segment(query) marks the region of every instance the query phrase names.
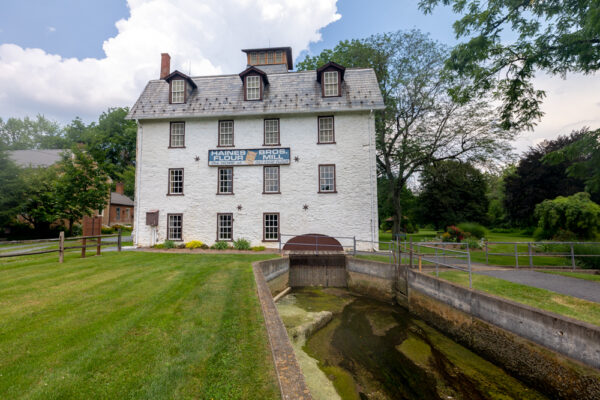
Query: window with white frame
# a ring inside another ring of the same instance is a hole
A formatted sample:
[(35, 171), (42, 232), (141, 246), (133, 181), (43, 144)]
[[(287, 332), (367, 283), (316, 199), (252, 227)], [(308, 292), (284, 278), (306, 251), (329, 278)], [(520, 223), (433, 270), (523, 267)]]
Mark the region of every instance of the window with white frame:
[(171, 81), (171, 102), (174, 103), (183, 103), (185, 100), (185, 81), (180, 79), (176, 80)]
[(184, 171), (181, 167), (180, 169), (169, 169), (169, 194), (174, 195), (183, 194), (183, 175)]
[(172, 122), (170, 128), (170, 147), (184, 147), (185, 141), (185, 122)]
[(263, 221), (264, 241), (275, 241), (279, 240), (279, 213), (264, 213)]
[(168, 225), (167, 240), (182, 240), (182, 214), (168, 214)]
[(338, 96), (339, 94), (338, 75), (338, 71), (327, 71), (323, 73), (324, 91), (324, 96)]
[(234, 122), (230, 120), (226, 121), (219, 121), (218, 145), (222, 147), (227, 147), (234, 146)]
[(227, 214), (218, 214), (217, 229), (217, 240), (231, 241), (233, 237), (233, 215), (229, 213)]
[(218, 194), (233, 194), (233, 167), (226, 167), (224, 168), (218, 168)]
[(334, 116), (328, 116), (326, 117), (318, 117), (318, 124), (319, 128), (318, 133), (318, 143), (322, 144), (323, 143), (335, 143), (334, 130)]
[(121, 217), (121, 209), (120, 207), (116, 207), (116, 220), (119, 221), (120, 221)]
[(336, 188), (335, 165), (319, 165), (319, 192), (335, 192)]
[(279, 166), (264, 166), (264, 193), (280, 193), (280, 179), (279, 174), (280, 170)]
[(264, 145), (279, 145), (280, 143), (279, 119), (264, 119)]
[(246, 100), (260, 100), (260, 88), (261, 90), (260, 76), (255, 75), (246, 76)]

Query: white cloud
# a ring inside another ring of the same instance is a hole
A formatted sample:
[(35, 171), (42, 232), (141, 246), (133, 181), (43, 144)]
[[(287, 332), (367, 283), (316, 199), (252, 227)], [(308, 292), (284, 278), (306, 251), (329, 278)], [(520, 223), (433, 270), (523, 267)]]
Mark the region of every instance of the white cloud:
[(48, 31), (52, 33), (56, 31), (56, 28), (52, 26), (49, 26), (47, 27)]
[(565, 80), (557, 76), (540, 75), (534, 82), (536, 89), (545, 90), (547, 96), (541, 109), (546, 113), (533, 132), (526, 132), (520, 136), (515, 145), (516, 149), (519, 153), (525, 151), (530, 147), (539, 143), (546, 139), (553, 139), (560, 135), (567, 135), (573, 130), (577, 130), (585, 126), (594, 129), (600, 128), (600, 77), (596, 75), (571, 74)]
[(32, 115), (39, 113), (67, 122), (78, 115), (87, 120), (93, 120), (109, 106), (131, 106), (148, 80), (158, 78), (160, 67), (160, 52), (168, 52), (172, 56), (171, 68), (187, 73), (199, 75), (240, 72), (245, 66), (245, 56), (239, 49), (254, 47), (266, 47), (270, 41), (272, 46), (292, 46), (295, 55), (308, 48), (309, 43), (319, 41), (321, 37), (319, 29), (339, 19), (335, 0), (203, 0), (128, 0), (130, 17), (116, 22), (118, 34), (102, 43), (106, 58), (99, 59), (89, 58), (84, 59), (66, 58), (37, 49), (26, 49), (13, 44), (0, 44), (0, 112), (2, 117)]

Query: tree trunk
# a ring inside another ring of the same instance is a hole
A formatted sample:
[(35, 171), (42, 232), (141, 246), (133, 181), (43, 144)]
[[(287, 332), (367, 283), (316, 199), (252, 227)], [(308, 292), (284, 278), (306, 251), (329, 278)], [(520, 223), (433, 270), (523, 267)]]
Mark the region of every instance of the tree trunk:
[(68, 236), (73, 236), (73, 230), (74, 220), (71, 218), (69, 218), (69, 225)]

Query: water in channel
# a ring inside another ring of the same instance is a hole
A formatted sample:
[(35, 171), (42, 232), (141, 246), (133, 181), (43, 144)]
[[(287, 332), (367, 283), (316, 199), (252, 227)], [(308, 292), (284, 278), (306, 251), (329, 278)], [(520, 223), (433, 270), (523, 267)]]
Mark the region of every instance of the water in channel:
[(305, 288), (296, 290), (282, 299), (277, 304), (278, 311), (286, 327), (313, 398), (320, 399), (545, 399), (543, 395), (527, 386), (504, 371), (448, 338), (402, 308), (351, 294), (347, 290), (330, 288)]

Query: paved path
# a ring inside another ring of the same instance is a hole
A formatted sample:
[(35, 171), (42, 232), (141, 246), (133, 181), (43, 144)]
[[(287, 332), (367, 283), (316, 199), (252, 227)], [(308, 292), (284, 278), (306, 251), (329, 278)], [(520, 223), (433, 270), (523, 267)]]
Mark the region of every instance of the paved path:
[(489, 270), (487, 271), (474, 271), (474, 273), (491, 276), (512, 282), (548, 290), (586, 300), (600, 303), (600, 283), (581, 279), (527, 270)]

